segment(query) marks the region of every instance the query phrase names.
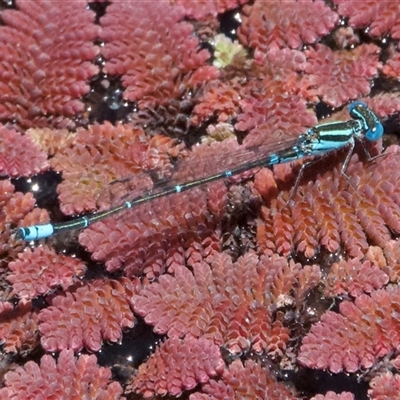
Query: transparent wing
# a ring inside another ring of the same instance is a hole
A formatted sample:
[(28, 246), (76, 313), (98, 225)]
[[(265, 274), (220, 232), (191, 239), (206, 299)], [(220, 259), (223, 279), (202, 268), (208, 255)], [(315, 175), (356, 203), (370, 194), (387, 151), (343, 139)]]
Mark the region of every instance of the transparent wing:
[(205, 178), (231, 170), (240, 166), (245, 166), (256, 161), (266, 159), (266, 163), (265, 167), (272, 164), (267, 161), (271, 155), (280, 153), (295, 146), (298, 142), (298, 138), (294, 139), (288, 140), (271, 145), (264, 145), (251, 148), (246, 148), (233, 141), (229, 143), (219, 143), (213, 146), (200, 146), (191, 152), (189, 158), (182, 159), (177, 162), (171, 167), (167, 169), (142, 172), (120, 180), (111, 183), (102, 193), (101, 197), (98, 202), (102, 209), (118, 205), (127, 200), (131, 200), (141, 196), (145, 196), (150, 193), (160, 193), (172, 187), (190, 182), (201, 180)]

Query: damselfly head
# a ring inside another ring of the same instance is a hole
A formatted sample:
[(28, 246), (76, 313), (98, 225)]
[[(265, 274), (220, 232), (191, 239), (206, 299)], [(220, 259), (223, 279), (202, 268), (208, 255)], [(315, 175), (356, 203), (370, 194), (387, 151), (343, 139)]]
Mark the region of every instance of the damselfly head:
[(375, 141), (381, 138), (383, 134), (384, 130), (382, 124), (376, 114), (371, 111), (365, 102), (357, 101), (352, 103), (348, 107), (349, 114), (355, 119), (361, 121), (362, 123), (366, 138), (371, 141)]

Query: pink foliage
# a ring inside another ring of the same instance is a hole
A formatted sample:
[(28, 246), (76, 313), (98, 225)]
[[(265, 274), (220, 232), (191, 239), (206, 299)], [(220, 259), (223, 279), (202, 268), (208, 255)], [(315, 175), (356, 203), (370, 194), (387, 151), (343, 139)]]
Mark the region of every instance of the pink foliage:
[[(177, 266), (174, 269), (174, 275), (161, 275), (159, 281), (145, 285), (132, 300), (135, 311), (144, 318), (148, 324), (153, 325), (156, 332), (171, 337), (179, 337), (190, 335), (197, 337), (204, 336), (209, 338), (219, 345), (224, 345), (234, 354), (251, 348), (258, 352), (265, 351), (278, 354), (285, 348), (289, 331), (271, 316), (270, 307), (275, 302), (280, 306), (295, 303), (293, 286), (303, 281), (297, 264), (287, 262), (282, 258), (261, 258), (249, 253), (234, 264), (228, 255), (215, 253), (209, 265), (203, 261), (193, 265), (193, 273), (186, 268)], [(308, 284), (304, 281), (304, 288), (296, 288), (304, 291), (307, 284), (309, 289), (313, 287), (312, 281)], [(248, 284), (252, 287), (252, 292), (247, 291)], [(233, 297), (235, 302), (231, 303)]]
[(382, 69), (382, 73), (387, 76), (393, 78), (398, 79), (400, 75), (400, 54), (398, 50), (391, 49), (390, 53), (390, 57), (386, 62)]
[(324, 1), (318, 0), (314, 1), (308, 0), (299, 1), (289, 0), (276, 0), (272, 1), (256, 1), (253, 5), (244, 7), (244, 12), (243, 21), (238, 31), (238, 35), (241, 41), (246, 45), (256, 49), (256, 52), (266, 53), (268, 49), (279, 47), (290, 47), (296, 49), (300, 49), (304, 43), (310, 44), (314, 43), (324, 36), (328, 34), (333, 27), (337, 24), (339, 17)]
[(366, 99), (365, 100), (368, 105), (380, 118), (384, 118), (399, 112), (400, 110), (400, 98), (395, 94), (386, 93), (382, 93), (372, 98)]
[(356, 298), (354, 302), (345, 301), (339, 305), (340, 313), (328, 311), (322, 316), (321, 321), (313, 326), (310, 332), (303, 340), (298, 359), (301, 364), (310, 368), (328, 369), (332, 372), (337, 373), (341, 371), (354, 372), (362, 368), (367, 369), (372, 367), (378, 362), (379, 358), (390, 355), (400, 344), (400, 337), (398, 333), (400, 328), (400, 319), (397, 314), (392, 312), (400, 302), (400, 292), (397, 288), (373, 291), (370, 296), (363, 294)]
[[(51, 161), (53, 168), (63, 173), (64, 180), (58, 187), (59, 198), (62, 211), (67, 214), (72, 214), (93, 211), (101, 204), (97, 204), (97, 200), (101, 201), (103, 207), (109, 207), (112, 201), (118, 200), (118, 198), (108, 198), (110, 194), (107, 190), (112, 191), (113, 185), (108, 186), (113, 181), (131, 177), (131, 181), (136, 183), (135, 191), (143, 193), (143, 185), (148, 183), (144, 179), (150, 180), (147, 175), (141, 175), (135, 180), (135, 174), (143, 170), (151, 170), (157, 168), (161, 170), (170, 164), (169, 156), (176, 156), (180, 147), (171, 139), (158, 135), (152, 137), (146, 136), (142, 129), (120, 124), (113, 126), (109, 123), (101, 125), (96, 124), (86, 129), (79, 129), (71, 144), (60, 149)], [(130, 188), (129, 195), (134, 195), (134, 190)], [(111, 202), (105, 205), (107, 199)]]
[[(108, 219), (98, 223), (83, 232), (80, 237), (80, 243), (93, 253), (95, 260), (105, 260), (108, 271), (115, 271), (123, 266), (126, 276), (132, 276), (144, 270), (149, 277), (159, 274), (171, 265), (177, 257), (182, 258), (192, 247), (205, 256), (213, 248), (219, 248), (216, 225), (223, 218), (227, 196), (227, 188), (223, 181), (154, 200), (126, 211), (121, 217)], [(237, 141), (227, 141), (209, 146), (199, 146), (184, 159), (177, 163), (172, 171), (167, 174), (169, 185), (181, 184), (229, 169), (239, 160), (243, 162), (255, 156), (252, 151), (238, 146)], [(136, 181), (136, 177), (132, 176), (130, 184), (132, 188), (126, 192), (131, 200), (138, 196), (151, 191), (153, 194), (165, 189), (165, 184), (162, 178), (160, 183), (150, 184), (146, 191), (140, 190), (140, 180)], [(234, 151), (237, 157), (230, 157)], [(139, 173), (138, 178), (144, 177)]]
[(26, 298), (31, 299), (40, 295), (44, 295), (48, 293), (52, 290), (60, 286), (65, 290), (75, 282), (78, 278), (83, 276), (86, 270), (86, 265), (75, 258), (65, 256), (57, 253), (53, 250), (46, 247), (39, 247), (32, 251), (28, 248), (25, 252), (18, 254), (18, 260), (8, 264), (11, 272), (7, 277), (8, 281), (12, 283), (14, 292), (21, 298)]
[(389, 276), (392, 282), (396, 282), (400, 280), (400, 247), (397, 240), (390, 240), (383, 248), (371, 247), (371, 250), (368, 255), (368, 258), (373, 262), (380, 266)]
[(30, 176), (46, 170), (49, 166), (47, 159), (47, 155), (42, 151), (37, 144), (33, 143), (29, 136), (24, 136), (12, 129), (8, 129), (2, 126), (0, 129), (0, 175), (7, 175), (13, 177)]
[(48, 351), (54, 351), (68, 349), (79, 351), (84, 347), (92, 351), (99, 351), (103, 340), (118, 342), (122, 337), (122, 330), (134, 326), (135, 319), (128, 303), (135, 290), (134, 286), (127, 278), (120, 281), (110, 280), (98, 280), (79, 288), (74, 292), (68, 292), (64, 295), (55, 296), (50, 301), (50, 307), (45, 308), (39, 313), (41, 340), (42, 346)]
[(73, 124), (70, 118), (83, 111), (84, 105), (79, 99), (90, 90), (86, 81), (98, 73), (98, 68), (91, 63), (98, 53), (98, 47), (93, 45), (93, 41), (99, 33), (98, 27), (93, 23), (94, 14), (86, 8), (86, 3), (81, 1), (56, 2), (24, 0), (16, 0), (17, 10), (2, 10), (2, 20), (5, 25), (0, 27), (0, 42), (3, 50), (0, 55), (0, 119), (4, 121), (14, 121), (23, 126), (64, 126)]
[[(80, 243), (93, 253), (92, 257), (96, 260), (105, 260), (107, 269), (111, 272), (123, 267), (125, 276), (133, 276), (143, 272), (150, 278), (160, 274), (178, 259), (181, 266), (184, 255), (193, 251), (204, 256), (213, 248), (219, 248), (218, 239), (218, 234), (215, 230), (216, 223), (220, 220), (219, 212), (224, 205), (224, 198), (226, 194), (226, 187), (220, 184), (212, 185), (215, 202), (207, 198), (208, 193), (200, 189), (194, 189), (184, 194), (177, 194), (156, 200), (125, 212), (123, 217), (117, 218), (109, 218), (105, 221), (100, 222), (83, 231), (80, 237)], [(213, 204), (217, 206), (217, 212), (213, 213)], [(147, 215), (153, 215), (150, 220)]]
[(105, 399), (114, 400), (122, 399), (122, 388), (119, 383), (110, 381), (111, 375), (110, 369), (98, 366), (96, 357), (93, 355), (82, 355), (75, 360), (73, 350), (63, 350), (59, 356), (57, 362), (49, 355), (44, 355), (41, 359), (39, 365), (30, 360), (24, 365), (5, 375), (5, 387), (0, 389), (0, 400), (22, 400), (45, 399), (49, 400), (54, 399), (63, 399), (67, 400), (88, 398), (92, 399), (105, 400)]
[(400, 375), (396, 374), (392, 374), (391, 372), (387, 372), (373, 378), (370, 383), (370, 388), (368, 392), (369, 398), (372, 400), (378, 400), (395, 399), (398, 395), (400, 391)]
[(354, 400), (354, 396), (352, 393), (348, 392), (343, 392), (339, 394), (336, 393), (331, 391), (328, 391), (325, 395), (319, 394), (311, 398), (311, 400)]
[[(239, 114), (238, 121), (236, 128), (242, 131), (253, 129), (257, 123), (261, 124), (260, 128), (251, 133), (248, 143), (255, 142), (253, 134), (260, 136), (260, 132), (264, 132), (260, 139), (266, 139), (266, 135), (271, 134), (269, 140), (272, 144), (278, 136), (280, 141), (287, 135), (294, 135), (297, 130), (317, 123), (316, 118), (309, 112), (305, 110), (305, 102), (296, 94), (300, 89), (299, 83), (300, 79), (299, 73), (305, 68), (306, 60), (303, 52), (286, 48), (284, 49), (274, 49), (260, 55), (249, 65), (248, 79), (244, 84), (242, 76), (235, 76), (230, 79), (224, 79), (223, 75), (220, 80), (215, 80), (206, 85), (198, 99), (193, 111), (191, 122), (197, 125), (213, 117), (217, 118), (219, 122), (230, 121)], [(296, 120), (295, 116), (300, 117), (300, 122)]]
[(372, 44), (363, 44), (351, 50), (342, 50), (334, 52), (326, 46), (320, 44), (313, 48), (306, 49), (307, 62), (305, 68), (306, 73), (301, 81), (303, 95), (310, 100), (315, 101), (319, 98), (332, 107), (338, 107), (349, 101), (368, 94), (370, 92), (372, 84), (372, 78), (376, 77), (380, 66), (379, 59), (380, 48)]
[(190, 400), (235, 400), (239, 396), (245, 399), (276, 400), (294, 400), (299, 398), (294, 395), (293, 391), (282, 383), (278, 382), (270, 371), (251, 360), (247, 361), (244, 366), (240, 360), (235, 360), (230, 364), (229, 369), (225, 371), (221, 380), (211, 380), (202, 386), (202, 392), (198, 392), (190, 395)]
[[(48, 221), (47, 212), (34, 208), (34, 195), (17, 193), (9, 180), (0, 180), (0, 284), (3, 301), (0, 305), (0, 340), (5, 356), (0, 368), (7, 368), (15, 353), (22, 365), (2, 377), (0, 399), (61, 398), (119, 399), (124, 389), (110, 380), (111, 372), (98, 366), (95, 356), (73, 357), (73, 351), (102, 351), (103, 342), (126, 343), (135, 332), (137, 314), (150, 329), (166, 338), (130, 377), (125, 392), (144, 397), (177, 396), (198, 400), (249, 398), (260, 399), (291, 399), (311, 397), (310, 391), (299, 394), (275, 378), (283, 372), (304, 373), (306, 368), (352, 373), (362, 371), (370, 381), (370, 399), (395, 398), (399, 384), (398, 376), (388, 370), (400, 369), (400, 323), (398, 319), (400, 267), (400, 147), (388, 147), (382, 156), (369, 162), (358, 145), (343, 176), (342, 165), (347, 149), (327, 155), (305, 171), (296, 192), (291, 191), (304, 161), (247, 171), (233, 178), (153, 200), (90, 226), (82, 232), (78, 241), (89, 251), (103, 277), (94, 279), (91, 270), (81, 282), (87, 264), (42, 246), (18, 254), (26, 245), (12, 235), (14, 228)], [(385, 45), (384, 36), (400, 39), (398, 3), (385, 1), (261, 0), (78, 1), (60, 2), (15, 0), (13, 9), (2, 9), (0, 32), (0, 118), (8, 124), (0, 129), (0, 174), (18, 178), (43, 171), (51, 165), (64, 179), (58, 188), (61, 211), (68, 215), (95, 212), (178, 185), (219, 173), (291, 145), (306, 129), (324, 121), (345, 121), (350, 118), (344, 106), (354, 98), (365, 102), (381, 119), (390, 134), (396, 125), (400, 104), (396, 79), (400, 76), (399, 58), (395, 42)], [(38, 350), (48, 352), (62, 351), (57, 362), (47, 353), (38, 364), (22, 359)], [(315, 394), (314, 400), (355, 398), (351, 392)], [(219, 69), (211, 64), (234, 49), (241, 55)], [(227, 31), (223, 23), (237, 12), (242, 21), (236, 32)], [(236, 34), (241, 43), (217, 42), (215, 33)], [(381, 141), (365, 144), (372, 156), (382, 153)], [(62, 234), (46, 243), (70, 249)], [(333, 301), (328, 296), (342, 300), (338, 312), (326, 311)], [(40, 310), (34, 309), (29, 299), (39, 296)], [(133, 369), (124, 352), (124, 366)], [(49, 129), (80, 126), (77, 130)]]
[(390, 35), (396, 39), (400, 39), (400, 23), (399, 25), (400, 11), (396, 1), (389, 1), (371, 0), (363, 2), (355, 0), (334, 0), (334, 3), (338, 5), (338, 12), (339, 14), (349, 18), (349, 25), (355, 28), (360, 29), (369, 28), (368, 33), (374, 37), (380, 37)]
[[(295, 196), (295, 202), (286, 203), (291, 190), (281, 191), (277, 198), (272, 200), (269, 206), (263, 206), (258, 228), (258, 244), (265, 251), (287, 255), (294, 251), (304, 253), (308, 259), (313, 257), (321, 246), (334, 253), (342, 246), (347, 252), (348, 256), (361, 258), (368, 251), (369, 241), (385, 249), (390, 240), (392, 232), (400, 232), (400, 207), (395, 200), (398, 195), (398, 165), (400, 157), (396, 147), (387, 148), (387, 155), (377, 159), (366, 168), (355, 155), (350, 161), (346, 173), (354, 187), (349, 189), (349, 183), (342, 173), (339, 167), (334, 168), (329, 162), (330, 157), (325, 157), (327, 168), (320, 164), (319, 174), (306, 184), (299, 187)], [(360, 196), (353, 195), (354, 188)]]
[[(7, 229), (9, 234), (10, 225), (26, 222), (29, 218), (27, 216), (34, 206), (35, 202), (32, 193), (23, 194), (19, 192), (14, 193), (14, 186), (7, 180), (0, 180), (0, 204), (2, 212), (0, 218), (0, 230), (4, 233)], [(35, 222), (47, 222), (47, 212), (43, 211), (40, 214), (40, 218)], [(37, 218), (38, 213), (33, 213)], [(21, 221), (26, 217), (25, 221)], [(32, 214), (31, 216), (30, 216), (33, 221)]]
[(363, 293), (370, 293), (381, 288), (389, 282), (389, 277), (382, 269), (375, 265), (371, 265), (371, 261), (365, 261), (362, 263), (357, 259), (351, 259), (347, 260), (343, 260), (339, 263), (334, 263), (331, 268), (327, 281), (327, 285), (324, 292), (329, 296), (341, 296), (347, 294), (347, 293), (354, 297), (361, 295)]
[(205, 86), (203, 94), (200, 97), (193, 111), (193, 116), (191, 120), (193, 124), (198, 125), (211, 118), (215, 115), (219, 122), (225, 122), (235, 117), (239, 109), (240, 99), (240, 92), (239, 92), (241, 85), (234, 81), (222, 82), (224, 81), (212, 81)]
[(36, 348), (39, 342), (38, 327), (38, 312), (32, 308), (32, 302), (20, 301), (16, 307), (13, 307), (10, 303), (4, 302), (0, 303), (0, 342), (4, 347), (5, 352), (18, 352), (23, 353)]
[(184, 14), (188, 17), (198, 20), (200, 20), (209, 15), (215, 16), (228, 10), (236, 8), (240, 5), (248, 2), (248, 0), (170, 0), (170, 3), (180, 5), (184, 10)]
[(105, 72), (112, 75), (121, 75), (123, 84), (126, 89), (124, 93), (125, 99), (138, 102), (141, 108), (154, 106), (160, 104), (167, 104), (171, 98), (179, 98), (187, 92), (208, 81), (217, 77), (219, 71), (214, 67), (207, 65), (207, 61), (210, 57), (210, 53), (204, 49), (200, 49), (198, 40), (193, 34), (193, 29), (192, 25), (182, 20), (184, 16), (183, 8), (170, 5), (166, 2), (139, 2), (127, 1), (113, 3), (107, 8), (107, 13), (101, 20), (102, 29), (101, 38), (105, 41), (105, 45), (102, 49), (102, 55), (106, 58)]
[(37, 208), (33, 209), (36, 201), (31, 193), (24, 194), (20, 192), (16, 192), (14, 187), (9, 180), (0, 180), (0, 236), (2, 244), (0, 249), (0, 253), (2, 257), (2, 261), (5, 262), (9, 259), (16, 256), (21, 249), (23, 244), (17, 241), (13, 240), (13, 235), (14, 229), (18, 226), (28, 226), (34, 224), (48, 222), (48, 215), (47, 211)]
[(261, 99), (249, 98), (244, 99), (241, 103), (243, 112), (237, 118), (238, 121), (235, 127), (241, 131), (248, 131), (249, 133), (244, 142), (248, 146), (254, 146), (266, 143), (274, 144), (285, 139), (294, 138), (311, 126), (315, 125), (317, 121), (315, 115), (306, 109), (306, 102), (298, 96), (282, 95), (274, 93)]
[(180, 396), (183, 390), (191, 390), (199, 383), (205, 384), (210, 378), (221, 374), (224, 370), (225, 364), (220, 353), (219, 347), (210, 340), (205, 338), (196, 339), (192, 337), (187, 337), (183, 339), (174, 338), (168, 339), (156, 349), (155, 353), (144, 363), (139, 367), (138, 374), (134, 377), (132, 385), (135, 392), (142, 394), (146, 398), (152, 397), (156, 395), (161, 396), (168, 394), (174, 396)]

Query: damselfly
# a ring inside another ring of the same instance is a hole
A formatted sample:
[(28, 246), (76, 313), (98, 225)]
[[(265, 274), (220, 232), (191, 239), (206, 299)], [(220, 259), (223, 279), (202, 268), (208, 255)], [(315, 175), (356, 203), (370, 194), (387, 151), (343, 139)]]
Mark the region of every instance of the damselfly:
[[(67, 222), (44, 224), (18, 228), (15, 234), (16, 238), (28, 241), (45, 238), (63, 231), (85, 228), (98, 221), (153, 200), (176, 193), (180, 193), (201, 185), (210, 183), (217, 180), (231, 177), (257, 167), (271, 166), (276, 164), (289, 162), (311, 156), (319, 156), (349, 146), (349, 151), (342, 167), (342, 173), (345, 174), (346, 168), (354, 149), (355, 140), (362, 140), (375, 141), (383, 136), (383, 127), (377, 116), (362, 102), (352, 102), (347, 109), (352, 119), (345, 121), (333, 122), (321, 124), (309, 129), (295, 140), (285, 144), (280, 149), (273, 152), (264, 150), (258, 153), (254, 150), (254, 158), (243, 162), (238, 161), (235, 167), (188, 181), (177, 171), (170, 180), (130, 199), (117, 206), (95, 213), (79, 217)], [(215, 171), (221, 170), (221, 166), (213, 166)], [(229, 154), (233, 162), (235, 161), (235, 154)], [(181, 166), (180, 171), (185, 171), (185, 165)]]

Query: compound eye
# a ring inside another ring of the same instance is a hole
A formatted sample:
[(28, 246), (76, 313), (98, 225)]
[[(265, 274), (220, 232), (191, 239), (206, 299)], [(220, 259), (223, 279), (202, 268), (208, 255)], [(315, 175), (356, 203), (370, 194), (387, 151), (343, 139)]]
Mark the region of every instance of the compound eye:
[(367, 130), (365, 136), (368, 140), (373, 141), (375, 141), (381, 138), (384, 132), (383, 126), (382, 125), (379, 120), (376, 123), (374, 128), (372, 129)]

